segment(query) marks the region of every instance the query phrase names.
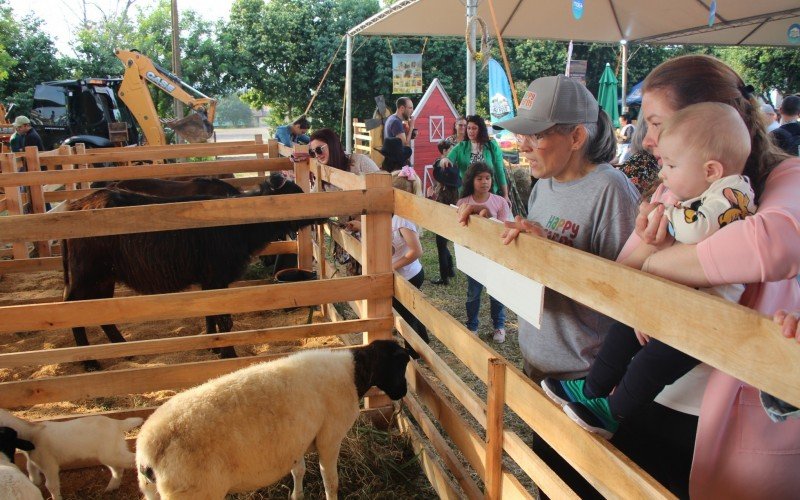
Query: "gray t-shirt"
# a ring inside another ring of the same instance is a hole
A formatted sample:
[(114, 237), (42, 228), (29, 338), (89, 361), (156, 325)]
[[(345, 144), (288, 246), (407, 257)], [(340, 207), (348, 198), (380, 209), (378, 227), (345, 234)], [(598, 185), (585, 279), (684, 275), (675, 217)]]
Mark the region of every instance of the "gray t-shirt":
[[(539, 180), (533, 187), (528, 204), (528, 219), (542, 225), (550, 239), (611, 260), (615, 260), (634, 228), (640, 194), (623, 173), (606, 164), (601, 164), (581, 179), (563, 183), (550, 179)], [(520, 317), (519, 322), (519, 343), (525, 363), (525, 371), (536, 378), (541, 375), (559, 378), (578, 378), (586, 375), (598, 352), (609, 326), (613, 320), (548, 288), (545, 292), (541, 331)]]
[(402, 121), (398, 118), (396, 114), (392, 114), (386, 121), (384, 125), (384, 138), (397, 137), (397, 135), (405, 132), (404, 126)]

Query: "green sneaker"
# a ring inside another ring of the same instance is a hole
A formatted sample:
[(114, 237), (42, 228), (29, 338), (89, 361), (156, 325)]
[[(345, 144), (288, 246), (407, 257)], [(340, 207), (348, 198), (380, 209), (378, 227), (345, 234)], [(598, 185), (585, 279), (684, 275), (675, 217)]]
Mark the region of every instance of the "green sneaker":
[(598, 434), (607, 439), (611, 439), (619, 427), (619, 422), (612, 414), (609, 405), (608, 398), (599, 398), (591, 399), (583, 403), (579, 402), (573, 402), (564, 406), (565, 413), (574, 421), (583, 428), (590, 432)]
[(572, 402), (585, 402), (591, 399), (585, 395), (584, 391), (585, 383), (585, 379), (567, 380), (559, 380), (547, 377), (543, 379), (540, 385), (544, 391), (551, 399), (562, 407)]

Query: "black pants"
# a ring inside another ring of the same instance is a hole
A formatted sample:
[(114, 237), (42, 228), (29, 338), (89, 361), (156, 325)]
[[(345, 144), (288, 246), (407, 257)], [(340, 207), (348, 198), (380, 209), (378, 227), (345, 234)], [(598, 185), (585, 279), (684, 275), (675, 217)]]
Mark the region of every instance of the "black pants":
[(448, 247), (449, 240), (437, 234), (435, 238), (438, 256), (440, 279), (442, 280), (446, 280), (454, 275), (453, 259)]
[(612, 414), (620, 419), (629, 418), (650, 402), (668, 385), (674, 382), (700, 363), (699, 361), (655, 339), (651, 339), (644, 347), (639, 343), (632, 328), (620, 323), (614, 323), (611, 328), (586, 378), (587, 394), (597, 397), (609, 396), (609, 404)]
[[(418, 334), (426, 343), (431, 343), (425, 326), (407, 309), (396, 298), (392, 298), (392, 304), (399, 314)], [(421, 290), (421, 286), (424, 281), (424, 268), (419, 273), (410, 279), (409, 282), (417, 288)]]

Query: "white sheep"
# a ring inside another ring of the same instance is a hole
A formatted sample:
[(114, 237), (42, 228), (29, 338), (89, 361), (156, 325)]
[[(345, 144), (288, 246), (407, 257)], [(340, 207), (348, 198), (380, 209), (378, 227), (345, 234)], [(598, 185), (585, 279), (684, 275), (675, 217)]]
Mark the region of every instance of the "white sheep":
[(29, 422), (19, 418), (7, 411), (0, 409), (0, 426), (6, 426), (16, 430), (20, 438), (31, 441), (35, 447), (32, 451), (23, 451), (27, 458), (27, 469), (30, 480), (36, 485), (41, 485), (41, 473), (44, 474), (46, 487), (54, 500), (61, 500), (59, 471), (61, 465), (83, 460), (96, 460), (110, 469), (112, 477), (105, 491), (112, 491), (120, 486), (124, 469), (134, 467), (135, 455), (129, 451), (125, 439), (126, 432), (142, 424), (143, 419), (138, 417), (119, 420), (101, 416), (88, 416), (66, 421)]
[(34, 446), (31, 442), (18, 438), (15, 430), (9, 427), (0, 427), (0, 498), (7, 500), (42, 500), (42, 493), (14, 463), (14, 456), (17, 448), (28, 451), (33, 450)]
[(342, 440), (359, 415), (359, 400), (371, 386), (377, 386), (393, 399), (400, 399), (406, 392), (405, 368), (410, 356), (393, 341), (374, 341), (371, 345), (345, 350), (309, 350), (273, 361), (254, 365), (223, 376), (176, 395), (155, 411), (144, 424), (137, 438), (136, 457), (139, 485), (148, 500), (223, 499), (227, 493), (252, 490), (272, 484), (291, 472), (294, 482), (291, 499), (298, 500), (303, 497), (304, 454), (316, 446), (327, 500), (337, 499), (338, 484), (337, 461)]

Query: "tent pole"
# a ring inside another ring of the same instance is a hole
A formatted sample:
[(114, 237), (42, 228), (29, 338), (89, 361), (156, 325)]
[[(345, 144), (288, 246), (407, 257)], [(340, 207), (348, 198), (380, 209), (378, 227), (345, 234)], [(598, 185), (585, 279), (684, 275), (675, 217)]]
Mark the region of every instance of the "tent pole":
[(622, 59), (621, 82), (622, 106), (622, 112), (623, 114), (627, 112), (628, 108), (626, 100), (627, 94), (627, 72), (628, 54), (627, 49), (628, 47), (627, 40), (622, 40), (620, 41), (622, 52)]
[[(474, 115), (476, 107), (476, 61), (468, 49), (466, 52), (466, 115)], [(475, 24), (469, 22), (477, 15), (477, 6), (478, 0), (467, 0), (466, 5), (466, 20), (469, 31), (468, 35), (472, 46), (475, 47), (476, 37), (476, 29)]]
[(346, 36), (346, 67), (345, 90), (345, 151), (348, 155), (352, 153), (352, 97), (352, 42), (353, 36), (349, 32)]

